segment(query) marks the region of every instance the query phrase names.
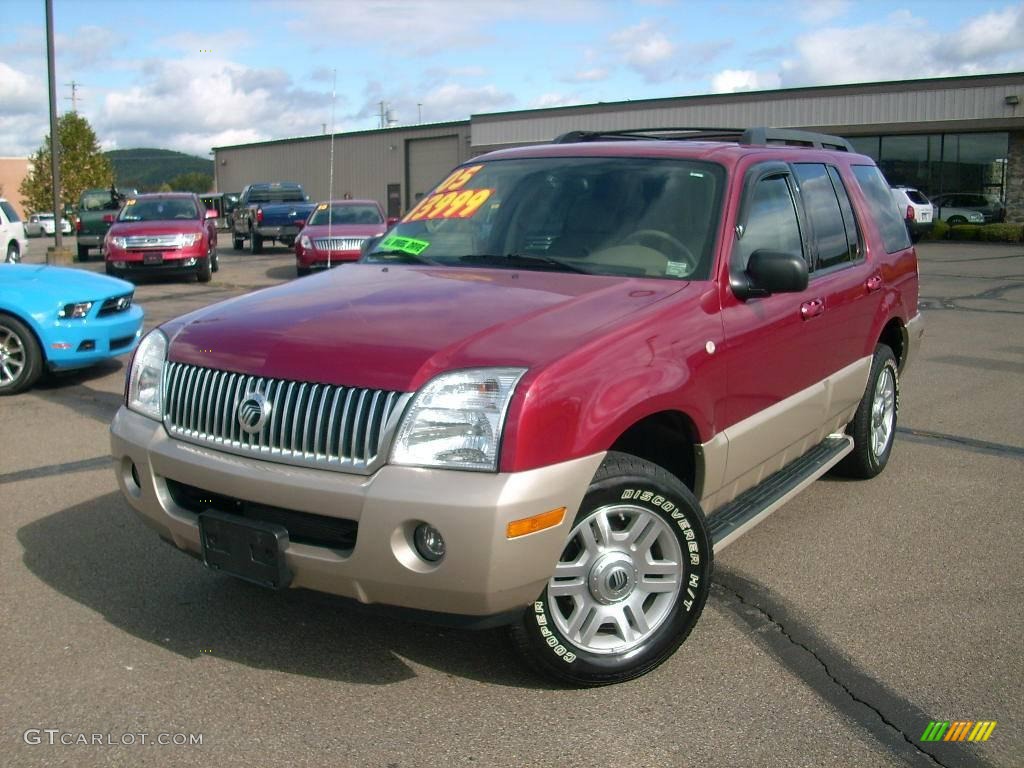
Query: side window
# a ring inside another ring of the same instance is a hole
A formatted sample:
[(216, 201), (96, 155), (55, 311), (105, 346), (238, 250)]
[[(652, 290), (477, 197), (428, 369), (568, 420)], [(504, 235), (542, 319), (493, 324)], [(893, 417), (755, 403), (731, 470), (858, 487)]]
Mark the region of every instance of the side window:
[(762, 249), (803, 255), (800, 229), (792, 192), (786, 175), (775, 175), (758, 180), (751, 198), (742, 235), (733, 250), (731, 265), (734, 271), (741, 272), (745, 270), (751, 254)]
[(855, 261), (862, 257), (861, 236), (847, 191), (838, 171), (835, 167), (829, 165), (827, 169), (840, 206), (846, 232), (849, 251), (849, 261)]
[(795, 173), (800, 183), (801, 196), (809, 219), (816, 248), (816, 257), (813, 270), (823, 270), (850, 261), (854, 256), (851, 250), (846, 226), (835, 187), (825, 165), (800, 163), (794, 165)]
[(886, 252), (892, 253), (911, 247), (909, 234), (900, 212), (891, 195), (889, 186), (882, 174), (876, 166), (852, 165), (852, 170), (867, 200), (869, 211), (879, 230)]
[(7, 201), (3, 201), (0, 205), (0, 208), (3, 212), (7, 221), (4, 223), (12, 223), (20, 221), (20, 219), (15, 209)]

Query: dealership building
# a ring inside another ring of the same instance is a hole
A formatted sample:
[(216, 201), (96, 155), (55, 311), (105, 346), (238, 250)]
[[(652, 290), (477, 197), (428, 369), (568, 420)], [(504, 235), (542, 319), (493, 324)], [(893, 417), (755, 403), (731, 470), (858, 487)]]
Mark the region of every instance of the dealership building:
[[(1024, 222), (1024, 73), (1013, 73), (640, 100), (473, 115), (468, 120), (339, 133), (333, 135), (334, 197), (376, 198), (392, 217), (403, 214), (461, 161), (494, 149), (547, 142), (569, 131), (607, 131), (672, 127), (771, 127), (808, 129), (847, 137), (855, 149), (875, 159), (893, 185), (915, 186), (931, 198), (952, 193), (980, 194), (1005, 205), (1007, 221)], [(216, 190), (231, 192), (257, 181), (298, 181), (315, 200), (328, 198), (332, 136), (319, 135), (214, 148)]]

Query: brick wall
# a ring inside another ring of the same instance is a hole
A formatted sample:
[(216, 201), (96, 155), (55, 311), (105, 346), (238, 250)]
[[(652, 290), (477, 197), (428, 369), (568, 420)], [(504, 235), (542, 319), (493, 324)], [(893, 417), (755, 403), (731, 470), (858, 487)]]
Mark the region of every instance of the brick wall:
[(19, 186), (28, 172), (29, 162), (27, 158), (15, 158), (5, 157), (0, 159), (0, 197), (3, 197), (11, 203), (22, 219), (26, 219), (26, 213), (19, 190)]

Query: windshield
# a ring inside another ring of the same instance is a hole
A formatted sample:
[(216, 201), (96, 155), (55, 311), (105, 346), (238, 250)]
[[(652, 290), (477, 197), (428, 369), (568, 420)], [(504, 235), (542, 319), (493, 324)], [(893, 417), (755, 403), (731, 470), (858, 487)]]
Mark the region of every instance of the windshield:
[(199, 219), (199, 212), (194, 200), (185, 198), (159, 198), (155, 199), (131, 199), (127, 200), (118, 217), (118, 221), (136, 222), (143, 221), (185, 220)]
[(501, 160), (458, 168), (364, 256), (365, 261), (426, 262), (454, 266), (484, 266), (677, 279), (708, 279), (724, 186), (724, 169), (712, 163), (671, 159), (586, 157)]
[(274, 186), (269, 188), (251, 189), (249, 193), (249, 203), (275, 202), (303, 202), (305, 198), (303, 191), (299, 186)]
[(374, 225), (383, 223), (383, 219), (377, 206), (365, 204), (339, 204), (329, 205), (325, 203), (320, 203), (307, 222), (308, 225), (328, 225), (330, 215), (330, 223), (341, 225)]
[(112, 200), (109, 192), (86, 193), (81, 197), (80, 204), (80, 209), (84, 211), (93, 211), (110, 210)]

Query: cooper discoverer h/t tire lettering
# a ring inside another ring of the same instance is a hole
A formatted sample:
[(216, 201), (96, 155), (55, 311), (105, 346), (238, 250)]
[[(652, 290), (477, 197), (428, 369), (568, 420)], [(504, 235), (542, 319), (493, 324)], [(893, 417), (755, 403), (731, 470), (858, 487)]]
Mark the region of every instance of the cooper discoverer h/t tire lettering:
[(663, 468), (629, 455), (610, 451), (592, 481), (553, 574), (543, 592), (511, 629), (514, 642), (541, 673), (578, 686), (596, 686), (620, 682), (645, 674), (668, 658), (688, 636), (706, 603), (714, 556), (701, 508), (689, 490)]

